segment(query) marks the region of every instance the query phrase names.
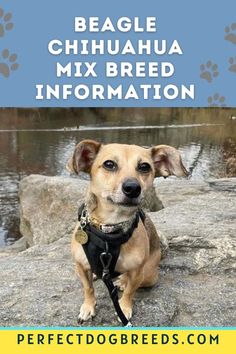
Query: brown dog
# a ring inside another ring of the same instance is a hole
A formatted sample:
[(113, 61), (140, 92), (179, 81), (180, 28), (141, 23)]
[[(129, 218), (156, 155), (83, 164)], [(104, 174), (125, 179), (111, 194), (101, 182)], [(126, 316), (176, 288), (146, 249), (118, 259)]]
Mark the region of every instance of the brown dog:
[[(152, 186), (154, 178), (161, 176), (167, 177), (171, 175), (184, 176), (188, 174), (182, 163), (180, 154), (175, 148), (165, 145), (156, 146), (148, 149), (134, 145), (112, 144), (103, 145), (95, 141), (89, 140), (83, 140), (76, 147), (74, 153), (67, 166), (70, 171), (78, 174), (81, 171), (89, 173), (91, 178), (86, 197), (86, 206), (90, 221), (97, 227), (105, 224), (126, 226), (128, 221), (132, 221), (138, 209), (146, 191)], [(119, 256), (114, 270), (121, 274), (119, 284), (123, 291), (119, 303), (126, 317), (130, 319), (132, 315), (132, 302), (135, 291), (140, 287), (151, 287), (158, 281), (158, 269), (160, 258), (160, 251), (159, 238), (151, 220), (146, 216), (145, 221), (139, 220), (138, 224), (129, 240), (121, 246)], [(72, 239), (72, 253), (76, 263), (76, 269), (84, 289), (84, 302), (81, 307), (78, 321), (82, 322), (95, 316), (95, 308), (96, 302), (93, 284), (93, 276), (90, 265), (81, 244), (76, 241), (74, 232)]]

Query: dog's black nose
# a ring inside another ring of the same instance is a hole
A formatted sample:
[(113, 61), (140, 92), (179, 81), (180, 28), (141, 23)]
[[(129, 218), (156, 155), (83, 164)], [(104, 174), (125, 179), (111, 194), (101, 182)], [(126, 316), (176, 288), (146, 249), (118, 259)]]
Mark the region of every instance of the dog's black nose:
[(123, 182), (122, 186), (122, 190), (125, 195), (130, 198), (136, 198), (140, 195), (141, 191), (141, 187), (139, 183), (136, 179), (127, 179), (127, 180)]

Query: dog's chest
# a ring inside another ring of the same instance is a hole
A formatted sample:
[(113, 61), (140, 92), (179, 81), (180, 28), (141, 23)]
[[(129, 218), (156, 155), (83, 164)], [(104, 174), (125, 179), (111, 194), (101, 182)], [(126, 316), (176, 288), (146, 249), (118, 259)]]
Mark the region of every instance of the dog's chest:
[(115, 269), (117, 272), (122, 273), (141, 267), (147, 259), (149, 254), (149, 240), (144, 227), (139, 227), (134, 233), (134, 234), (131, 238), (126, 244), (122, 245)]

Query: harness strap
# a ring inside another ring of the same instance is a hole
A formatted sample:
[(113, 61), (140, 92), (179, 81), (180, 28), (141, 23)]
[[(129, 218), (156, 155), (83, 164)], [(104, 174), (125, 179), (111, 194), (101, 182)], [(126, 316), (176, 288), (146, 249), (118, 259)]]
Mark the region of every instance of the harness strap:
[(127, 319), (122, 310), (119, 303), (118, 290), (117, 286), (114, 286), (114, 284), (112, 280), (109, 268), (110, 268), (110, 264), (112, 260), (112, 256), (108, 251), (108, 247), (107, 247), (105, 252), (104, 252), (100, 254), (100, 258), (103, 268), (103, 270), (102, 279), (107, 288), (109, 292), (109, 294), (115, 308), (117, 314), (121, 321), (124, 326), (132, 326), (132, 325), (128, 319)]
[(127, 319), (122, 310), (119, 303), (118, 293), (118, 289), (116, 285), (115, 287), (114, 284), (110, 276), (103, 276), (102, 279), (107, 288), (109, 292), (109, 294), (115, 308), (115, 310), (123, 325), (123, 326), (130, 327), (132, 326), (131, 322)]

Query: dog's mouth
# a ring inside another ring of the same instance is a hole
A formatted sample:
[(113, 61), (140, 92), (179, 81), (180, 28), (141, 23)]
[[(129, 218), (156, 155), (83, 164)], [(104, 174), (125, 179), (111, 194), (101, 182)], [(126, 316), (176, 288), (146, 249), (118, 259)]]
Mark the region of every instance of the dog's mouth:
[(140, 198), (129, 198), (125, 197), (122, 201), (115, 201), (111, 198), (113, 197), (108, 196), (107, 199), (107, 200), (113, 204), (125, 207), (136, 207), (140, 205)]

